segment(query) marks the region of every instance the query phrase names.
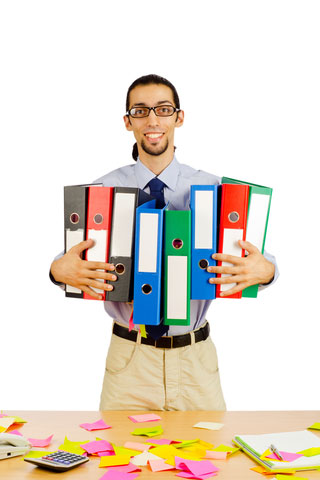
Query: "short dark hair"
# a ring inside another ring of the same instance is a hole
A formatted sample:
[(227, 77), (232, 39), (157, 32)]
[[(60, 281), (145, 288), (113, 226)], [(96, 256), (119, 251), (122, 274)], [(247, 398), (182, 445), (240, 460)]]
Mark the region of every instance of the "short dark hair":
[(126, 100), (126, 111), (128, 111), (130, 106), (129, 100), (131, 91), (136, 87), (142, 85), (148, 85), (152, 84), (159, 85), (164, 85), (170, 88), (173, 94), (174, 103), (176, 108), (180, 109), (180, 102), (178, 94), (176, 89), (172, 83), (163, 77), (155, 74), (150, 74), (138, 78), (131, 84), (128, 90)]
[[(175, 106), (176, 108), (180, 109), (180, 102), (178, 94), (176, 89), (172, 83), (168, 80), (158, 75), (154, 74), (151, 74), (140, 77), (133, 82), (128, 89), (126, 99), (126, 113), (130, 107), (130, 101), (129, 103), (130, 95), (131, 91), (136, 87), (142, 85), (164, 85), (170, 88), (172, 92)], [(137, 162), (138, 155), (138, 151), (137, 142), (133, 146), (132, 155), (133, 159)]]

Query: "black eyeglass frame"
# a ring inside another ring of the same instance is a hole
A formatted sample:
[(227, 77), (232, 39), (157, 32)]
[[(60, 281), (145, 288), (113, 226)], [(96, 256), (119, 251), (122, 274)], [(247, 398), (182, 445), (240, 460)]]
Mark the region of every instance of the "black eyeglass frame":
[[(143, 109), (148, 109), (148, 113), (147, 115), (139, 116), (133, 116), (130, 112), (134, 109), (138, 109), (139, 107), (133, 107), (127, 111), (126, 115), (129, 117), (129, 116), (133, 118), (145, 118), (149, 116), (151, 111), (153, 110), (156, 116), (163, 117), (169, 117), (173, 115), (177, 112), (177, 113), (181, 111), (182, 110), (177, 108), (170, 105), (160, 105), (153, 107), (151, 107), (143, 106), (139, 108)], [(165, 107), (169, 107), (173, 109), (173, 111), (171, 114), (167, 115), (159, 115), (156, 113), (156, 109), (163, 108)]]

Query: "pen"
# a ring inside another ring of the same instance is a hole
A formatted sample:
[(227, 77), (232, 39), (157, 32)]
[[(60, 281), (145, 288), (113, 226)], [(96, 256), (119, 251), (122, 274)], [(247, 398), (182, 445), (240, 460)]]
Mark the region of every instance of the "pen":
[(270, 446), (270, 450), (274, 453), (279, 460), (283, 460), (283, 458), (278, 449), (272, 444)]

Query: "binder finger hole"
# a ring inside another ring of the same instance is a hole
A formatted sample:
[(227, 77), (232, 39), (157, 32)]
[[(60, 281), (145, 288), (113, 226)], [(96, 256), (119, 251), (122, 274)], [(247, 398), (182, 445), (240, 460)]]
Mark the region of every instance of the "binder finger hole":
[(176, 249), (181, 249), (183, 245), (183, 241), (180, 239), (174, 239), (172, 242), (173, 247)]
[(209, 264), (207, 260), (205, 259), (203, 259), (199, 261), (199, 265), (200, 269), (207, 269), (207, 268)]
[(124, 274), (125, 270), (125, 266), (122, 264), (120, 263), (116, 265), (115, 268), (116, 273), (118, 273), (120, 275)]
[(231, 212), (228, 216), (228, 218), (231, 223), (235, 223), (239, 220), (240, 216), (238, 212), (234, 211), (235, 212)]
[(152, 288), (151, 285), (147, 284), (144, 284), (142, 287), (142, 292), (147, 295), (151, 293), (152, 292)]
[(74, 214), (73, 212), (70, 216), (70, 220), (72, 224), (75, 224), (79, 223), (80, 218), (79, 214), (78, 214), (74, 212)]
[(97, 224), (101, 224), (103, 221), (103, 216), (100, 214), (96, 214), (94, 217), (94, 223)]

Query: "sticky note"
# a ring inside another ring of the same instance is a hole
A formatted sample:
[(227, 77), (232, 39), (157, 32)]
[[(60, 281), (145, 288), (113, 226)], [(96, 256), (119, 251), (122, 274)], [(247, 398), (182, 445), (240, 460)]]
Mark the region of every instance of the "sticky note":
[(202, 480), (206, 480), (212, 478), (212, 477), (217, 475), (217, 473), (212, 473), (201, 475), (195, 475), (189, 472), (183, 471), (178, 473), (177, 472), (176, 476), (189, 479)]
[(150, 459), (149, 462), (148, 462), (152, 471), (155, 472), (175, 469), (175, 467), (171, 465), (166, 464), (164, 459), (160, 459), (158, 460), (154, 459)]
[(309, 429), (320, 430), (320, 422), (317, 422), (315, 423), (309, 427), (307, 428)]
[(83, 444), (88, 443), (88, 441), (83, 442), (79, 441), (80, 442), (74, 441), (70, 441), (66, 436), (63, 444), (59, 446), (59, 450), (61, 450), (76, 454), (81, 455), (86, 452), (84, 450), (80, 445)]
[(141, 337), (147, 338), (146, 328), (145, 325), (140, 325), (140, 329)]
[(36, 450), (30, 450), (27, 455), (24, 456), (24, 458), (40, 458), (47, 455), (54, 452), (51, 451), (45, 450), (44, 451)]
[(114, 449), (112, 445), (107, 441), (103, 440), (98, 440), (100, 441), (94, 441), (83, 444), (81, 446), (86, 452), (90, 454), (94, 454), (100, 452), (114, 452)]
[(152, 413), (150, 414), (132, 415), (127, 418), (131, 419), (134, 423), (145, 422), (156, 421), (161, 420), (161, 417), (158, 415)]
[(212, 449), (212, 451), (221, 452), (227, 452), (228, 454), (232, 454), (240, 450), (238, 447), (232, 447), (221, 444), (221, 445)]
[(308, 480), (308, 478), (304, 477), (290, 476), (282, 474), (277, 474), (276, 477), (277, 480), (296, 480), (294, 479), (301, 480)]
[(174, 456), (179, 455), (179, 454), (177, 450), (174, 446), (170, 445), (159, 445), (158, 447), (152, 448), (151, 453), (161, 458), (166, 459), (171, 456)]
[(312, 447), (314, 448), (310, 448), (296, 453), (302, 454), (304, 456), (309, 457), (313, 456), (318, 455), (320, 454), (320, 447)]
[(105, 456), (101, 457), (99, 467), (105, 467), (123, 465), (128, 465), (130, 461), (130, 456), (128, 455), (113, 455), (109, 456)]
[(117, 471), (109, 470), (98, 480), (134, 480), (138, 475), (138, 473), (129, 473)]
[(192, 426), (195, 428), (199, 428), (213, 430), (219, 430), (225, 425), (221, 423), (207, 422), (199, 422), (196, 424)]
[(53, 435), (52, 435), (45, 439), (40, 439), (28, 438), (28, 441), (31, 443), (32, 447), (45, 447), (49, 446), (53, 437)]
[(178, 448), (184, 448), (191, 445), (195, 443), (198, 443), (200, 441), (197, 437), (197, 439), (189, 440), (181, 440), (175, 445), (177, 449)]
[(0, 419), (0, 433), (5, 432), (11, 425), (15, 423), (15, 417), (13, 417), (5, 416)]
[(219, 471), (219, 468), (214, 465), (211, 461), (207, 460), (202, 460), (198, 461), (182, 459), (183, 458), (175, 457), (175, 464), (176, 468), (181, 469), (187, 472), (189, 472), (195, 476), (201, 476), (214, 473)]
[(156, 426), (158, 427), (137, 428), (132, 432), (132, 435), (144, 435), (150, 437), (154, 436), (159, 435), (164, 432), (161, 426)]
[(130, 455), (130, 457), (132, 457), (140, 454), (140, 450), (128, 449), (130, 448), (123, 447), (119, 446), (121, 447), (114, 446), (114, 448), (115, 454), (120, 455), (118, 454)]
[(127, 465), (112, 466), (108, 467), (108, 468), (113, 471), (117, 471), (126, 473), (137, 472), (141, 472), (141, 470), (138, 466), (134, 465), (131, 462)]
[(18, 430), (12, 430), (11, 429), (10, 434), (14, 434), (19, 436), (23, 436), (21, 432)]
[[(283, 459), (283, 461), (287, 462), (291, 462), (303, 456), (302, 454), (292, 453), (283, 451), (279, 451)], [(281, 461), (274, 453), (273, 453), (265, 457), (274, 460)]]
[(108, 425), (103, 421), (105, 420), (101, 419), (97, 421), (92, 423), (86, 423), (80, 424), (80, 426), (88, 431), (97, 430), (101, 430), (110, 428), (112, 427)]
[(149, 460), (161, 460), (159, 457), (148, 451), (145, 451), (136, 456), (131, 459), (131, 463), (138, 466), (145, 466), (147, 465)]

